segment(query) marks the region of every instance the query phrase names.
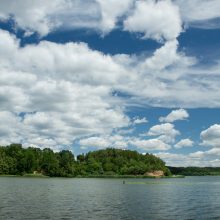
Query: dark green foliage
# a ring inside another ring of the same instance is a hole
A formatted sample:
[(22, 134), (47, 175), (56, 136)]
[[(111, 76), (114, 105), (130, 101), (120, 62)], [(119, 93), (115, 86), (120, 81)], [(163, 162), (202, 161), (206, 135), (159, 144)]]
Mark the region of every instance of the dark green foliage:
[(115, 149), (108, 149), (91, 152), (77, 156), (77, 161), (75, 161), (74, 156), (71, 151), (63, 150), (57, 153), (48, 148), (43, 149), (33, 148), (30, 147), (25, 149), (19, 144), (13, 144), (6, 147), (0, 147), (0, 174), (17, 175), (22, 175), (35, 173), (38, 174), (43, 174), (49, 176), (66, 177), (100, 175), (106, 176), (111, 175), (142, 175), (148, 172), (159, 170), (164, 171), (165, 175), (170, 175), (170, 171), (166, 167), (164, 162), (160, 159), (151, 154), (142, 155), (135, 151)]
[(104, 149), (106, 150), (101, 150), (87, 153), (86, 155), (76, 157), (78, 158), (77, 164), (81, 167), (79, 168), (77, 174), (80, 175), (92, 174), (97, 175), (142, 175), (146, 173), (151, 171), (160, 170), (164, 171), (165, 175), (170, 175), (170, 171), (166, 167), (164, 162), (160, 159), (151, 154), (142, 155), (136, 151), (125, 150), (115, 149)]
[(220, 175), (220, 167), (168, 167), (172, 173), (172, 174), (176, 175), (193, 176), (199, 176), (216, 175)]
[(51, 149), (46, 148), (43, 150), (37, 148), (33, 148), (29, 147), (30, 148), (25, 149), (19, 144), (13, 144), (6, 147), (0, 147), (0, 174), (15, 175), (23, 175), (29, 173), (35, 173), (39, 174), (40, 173), (49, 176), (64, 176), (62, 177), (74, 176), (75, 174), (74, 172), (76, 163), (74, 159), (74, 155), (69, 151), (62, 151), (58, 153), (54, 153)]

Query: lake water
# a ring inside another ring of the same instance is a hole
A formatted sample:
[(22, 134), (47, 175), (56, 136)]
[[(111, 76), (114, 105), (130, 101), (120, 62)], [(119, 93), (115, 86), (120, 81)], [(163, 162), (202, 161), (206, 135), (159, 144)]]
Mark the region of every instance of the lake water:
[(125, 184), (123, 184), (123, 179), (76, 179), (54, 178), (30, 178), (8, 177), (0, 177), (0, 220), (14, 219), (22, 220), (27, 219), (36, 219), (40, 220), (49, 219), (83, 219), (106, 220), (111, 219), (115, 220), (126, 219), (130, 220), (134, 219), (138, 219), (142, 220), (147, 219), (151, 220), (156, 219), (162, 220), (165, 219), (171, 220), (192, 219), (220, 219), (220, 177), (187, 177), (183, 179), (125, 179)]

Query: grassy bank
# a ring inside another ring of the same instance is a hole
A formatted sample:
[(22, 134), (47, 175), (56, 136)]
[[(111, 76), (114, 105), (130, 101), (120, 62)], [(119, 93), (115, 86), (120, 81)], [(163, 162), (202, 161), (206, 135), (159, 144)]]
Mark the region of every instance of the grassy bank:
[(34, 177), (43, 178), (47, 178), (49, 177), (42, 174), (25, 174), (21, 176), (26, 177)]
[(18, 175), (14, 175), (0, 174), (0, 177), (32, 177), (43, 178), (47, 178), (49, 177), (42, 174), (30, 174)]
[(12, 175), (4, 174), (0, 174), (0, 177), (18, 177), (20, 175)]
[(75, 176), (78, 178), (129, 178), (144, 179), (148, 179), (163, 178), (183, 178), (186, 176), (180, 175), (176, 175), (166, 176), (156, 177), (158, 176), (154, 176), (138, 175), (89, 175), (85, 176)]

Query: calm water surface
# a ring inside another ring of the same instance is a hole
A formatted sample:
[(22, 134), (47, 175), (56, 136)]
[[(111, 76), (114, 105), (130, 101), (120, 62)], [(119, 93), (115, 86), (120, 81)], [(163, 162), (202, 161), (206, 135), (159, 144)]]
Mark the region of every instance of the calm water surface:
[(106, 220), (111, 219), (117, 220), (124, 219), (132, 220), (133, 219), (148, 219), (150, 220), (157, 219), (161, 220), (166, 219), (170, 220), (175, 219), (220, 219), (220, 177), (189, 177), (182, 179), (125, 179), (125, 184), (123, 184), (123, 179), (82, 179), (48, 178), (49, 179), (34, 178), (0, 177), (0, 220), (15, 219), (29, 219), (27, 220), (36, 219), (40, 220), (49, 219), (91, 219), (98, 220), (102, 219)]

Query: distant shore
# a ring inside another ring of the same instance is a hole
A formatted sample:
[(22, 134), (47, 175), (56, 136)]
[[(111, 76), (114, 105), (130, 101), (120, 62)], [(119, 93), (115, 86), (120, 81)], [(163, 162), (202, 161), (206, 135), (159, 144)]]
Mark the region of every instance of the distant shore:
[(177, 175), (192, 176), (220, 176), (220, 167), (174, 167), (168, 166), (169, 169), (173, 175)]

